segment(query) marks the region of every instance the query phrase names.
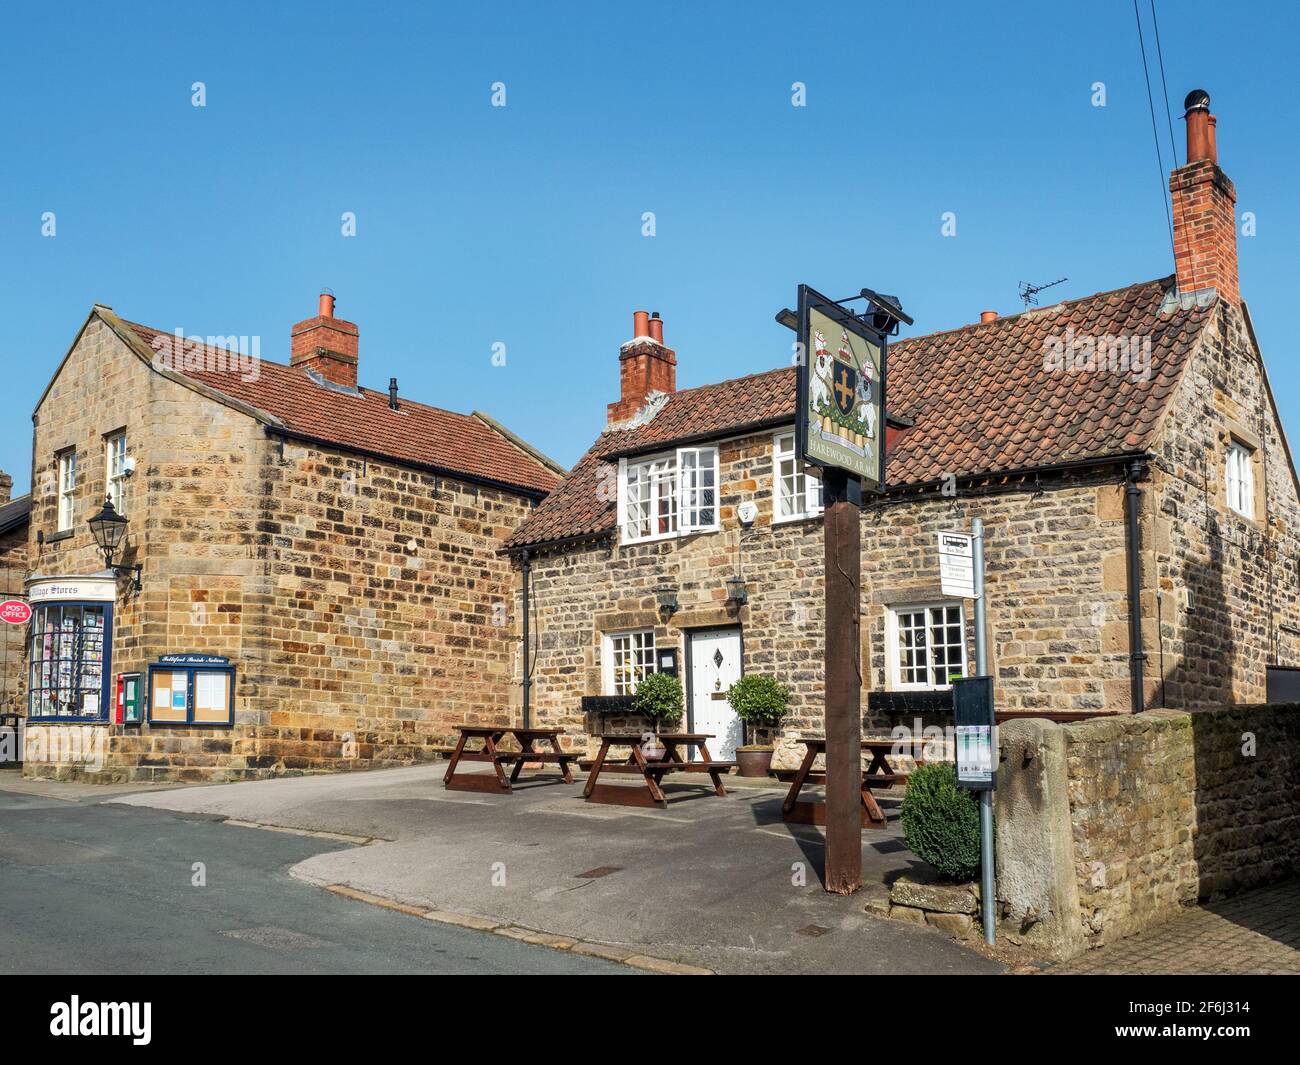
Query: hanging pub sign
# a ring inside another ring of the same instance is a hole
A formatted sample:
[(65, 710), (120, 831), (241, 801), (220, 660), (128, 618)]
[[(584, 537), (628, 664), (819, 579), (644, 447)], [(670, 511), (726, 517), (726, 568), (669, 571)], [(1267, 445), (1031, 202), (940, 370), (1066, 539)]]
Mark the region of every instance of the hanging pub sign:
[(797, 432), (800, 456), (807, 463), (824, 468), (839, 469), (861, 480), (864, 491), (880, 491), (884, 483), (884, 398), (886, 350), (886, 336), (857, 315), (805, 285), (799, 286), (798, 333), (800, 352), (797, 399)]

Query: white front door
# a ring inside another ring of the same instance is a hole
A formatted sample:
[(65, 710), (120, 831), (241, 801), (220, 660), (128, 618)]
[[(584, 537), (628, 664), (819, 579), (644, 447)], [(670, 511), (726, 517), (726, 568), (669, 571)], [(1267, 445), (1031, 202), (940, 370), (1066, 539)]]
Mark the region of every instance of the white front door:
[(734, 760), (735, 748), (743, 742), (743, 725), (726, 700), (727, 690), (742, 674), (741, 629), (735, 628), (705, 631), (690, 634), (691, 696), (694, 732), (712, 734), (716, 737), (708, 743), (711, 755), (718, 760)]

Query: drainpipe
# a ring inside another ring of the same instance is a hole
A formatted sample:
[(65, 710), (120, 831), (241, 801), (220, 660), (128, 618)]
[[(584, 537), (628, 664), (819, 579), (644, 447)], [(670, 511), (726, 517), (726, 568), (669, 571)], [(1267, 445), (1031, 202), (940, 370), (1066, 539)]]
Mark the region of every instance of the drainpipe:
[(523, 617), (522, 634), (523, 644), (522, 667), (523, 676), (522, 685), (522, 728), (531, 728), (530, 700), (531, 678), (530, 647), (530, 607), (529, 603), (530, 587), (530, 556), (527, 548), (521, 551), (522, 577), (522, 605)]
[(1145, 472), (1145, 465), (1140, 459), (1126, 465), (1125, 476), (1125, 506), (1130, 658), (1131, 690), (1131, 707), (1133, 714), (1144, 711), (1144, 665), (1147, 659), (1143, 649), (1141, 603), (1141, 569), (1139, 515), (1141, 494), (1136, 482)]

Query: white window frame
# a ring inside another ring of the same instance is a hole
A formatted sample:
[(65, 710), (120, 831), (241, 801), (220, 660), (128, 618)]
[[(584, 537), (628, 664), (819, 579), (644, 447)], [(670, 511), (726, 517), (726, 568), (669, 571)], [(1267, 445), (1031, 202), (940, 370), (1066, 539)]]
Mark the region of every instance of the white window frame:
[(128, 479), (125, 469), (127, 453), (126, 448), (126, 431), (122, 430), (105, 436), (105, 472), (106, 498), (111, 500), (117, 513), (124, 516), (127, 511), (126, 494)]
[(1225, 463), (1226, 501), (1229, 508), (1239, 515), (1253, 521), (1255, 515), (1254, 450), (1247, 445), (1234, 439), (1229, 442)]
[[(821, 479), (803, 469), (797, 455), (794, 430), (774, 433), (772, 454), (773, 470), (773, 525), (820, 516), (823, 512)], [(793, 496), (799, 505), (788, 514), (782, 514), (782, 499)]]
[(682, 534), (716, 531), (720, 530), (719, 505), (719, 449), (715, 445), (677, 449), (679, 520), (679, 529)]
[(720, 529), (719, 470), (719, 449), (715, 446), (680, 448), (673, 452), (619, 460), (617, 517), (621, 544), (642, 543)]
[(57, 532), (72, 531), (75, 521), (75, 509), (77, 481), (77, 456), (74, 448), (69, 448), (56, 454), (57, 470)]
[[(932, 611), (954, 608), (958, 611), (960, 631), (961, 675), (967, 677), (969, 669), (965, 604), (960, 600), (941, 600), (932, 602), (899, 604), (888, 607), (886, 618), (886, 664), (888, 689), (895, 691), (934, 691), (951, 689), (951, 683), (935, 683), (933, 679), (932, 641), (931, 634), (935, 626)], [(925, 614), (926, 649), (925, 682), (903, 681), (900, 615)], [(952, 624), (945, 618), (942, 627)], [(944, 647), (954, 646), (945, 642)]]
[[(604, 633), (602, 659), (603, 687), (607, 695), (633, 694), (637, 685), (645, 677), (655, 672), (657, 667), (655, 633), (653, 628)], [(619, 659), (620, 654), (633, 656), (630, 665), (633, 675), (630, 685), (625, 681), (623, 692), (619, 690), (618, 673), (620, 668)], [(620, 646), (625, 640), (627, 646)]]

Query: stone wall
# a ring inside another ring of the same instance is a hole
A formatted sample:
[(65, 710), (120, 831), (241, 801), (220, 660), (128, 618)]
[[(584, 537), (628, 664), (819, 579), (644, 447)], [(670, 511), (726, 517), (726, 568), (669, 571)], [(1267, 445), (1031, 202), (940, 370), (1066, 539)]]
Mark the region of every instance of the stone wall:
[[(1002, 760), (997, 798), (999, 895), (1003, 930), (1009, 937), (1059, 957), (1103, 945), (1178, 914), (1184, 908), (1300, 873), (1300, 705), (1236, 706), (1187, 712), (1163, 710), (1059, 726), (1043, 721), (1016, 722), (1001, 729)], [(1069, 846), (1052, 848), (1057, 836), (1050, 828), (1068, 818)]]
[[(1249, 322), (1238, 307), (1220, 302), (1215, 317), (1205, 328), (1196, 358), (1189, 363), (1163, 425), (1150, 503), (1153, 523), (1143, 541), (1148, 590), (1143, 602), (1149, 633), (1159, 634), (1148, 646), (1150, 676), (1164, 683), (1151, 692), (1149, 704), (1176, 708), (1265, 700), (1267, 664), (1300, 665), (1300, 508), (1292, 465)], [(1245, 518), (1227, 507), (1225, 477), (1227, 448), (1234, 439), (1254, 449), (1255, 518)]]

